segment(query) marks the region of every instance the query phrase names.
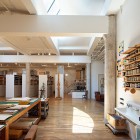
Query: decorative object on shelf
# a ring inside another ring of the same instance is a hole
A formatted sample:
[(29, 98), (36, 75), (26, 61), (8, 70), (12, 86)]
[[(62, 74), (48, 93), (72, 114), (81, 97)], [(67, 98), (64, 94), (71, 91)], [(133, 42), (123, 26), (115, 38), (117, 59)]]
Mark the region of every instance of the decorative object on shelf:
[(40, 92), (40, 98), (45, 98), (45, 93), (44, 95), (45, 91), (45, 83), (42, 83), (42, 86), (40, 90), (41, 94)]
[(135, 88), (131, 88), (130, 91), (133, 95), (136, 91)]
[(126, 87), (125, 90), (125, 92), (129, 90), (130, 89)]
[(125, 61), (123, 60), (118, 60), (117, 63), (117, 77), (123, 77), (124, 75), (124, 65)]
[(119, 46), (118, 51), (119, 58), (121, 55), (124, 51), (124, 41), (122, 41)]

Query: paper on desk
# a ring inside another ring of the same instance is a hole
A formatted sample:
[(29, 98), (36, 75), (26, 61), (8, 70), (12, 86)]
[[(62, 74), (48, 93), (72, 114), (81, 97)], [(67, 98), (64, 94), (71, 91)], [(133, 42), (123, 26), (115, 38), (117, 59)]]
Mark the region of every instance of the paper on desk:
[(4, 127), (4, 125), (0, 125), (0, 132)]
[(12, 116), (13, 115), (7, 114), (0, 114), (0, 122), (2, 120), (6, 120), (8, 118)]
[(4, 125), (0, 125), (0, 129), (4, 127)]
[(22, 101), (26, 100), (30, 100), (32, 98), (27, 97), (24, 97), (20, 98), (11, 98), (7, 100), (14, 101), (21, 101), (24, 100)]
[(21, 109), (29, 107), (31, 105), (17, 105), (13, 107), (8, 108), (11, 109)]

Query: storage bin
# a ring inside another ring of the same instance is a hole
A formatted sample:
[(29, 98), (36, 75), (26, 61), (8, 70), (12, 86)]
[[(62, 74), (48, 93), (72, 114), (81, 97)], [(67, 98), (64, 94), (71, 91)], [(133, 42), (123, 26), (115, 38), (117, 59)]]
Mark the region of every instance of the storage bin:
[(126, 129), (126, 119), (122, 118), (122, 117), (115, 114), (107, 114), (107, 118), (108, 122), (113, 128), (118, 129)]

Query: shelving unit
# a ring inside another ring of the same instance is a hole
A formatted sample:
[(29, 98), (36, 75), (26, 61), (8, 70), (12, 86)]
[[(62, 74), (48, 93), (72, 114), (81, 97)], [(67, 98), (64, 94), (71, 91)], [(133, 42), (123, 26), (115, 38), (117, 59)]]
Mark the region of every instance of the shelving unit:
[(20, 75), (14, 75), (14, 85), (22, 85), (22, 76)]
[(5, 75), (0, 75), (0, 89), (1, 93), (0, 91), (0, 97), (5, 97), (6, 85), (6, 79)]
[(48, 76), (47, 85), (47, 92), (49, 98), (53, 92), (52, 89), (53, 82), (54, 84), (53, 77), (52, 76)]
[(123, 54), (127, 54), (123, 59), (124, 63), (125, 61), (124, 68), (124, 75), (123, 73), (124, 77), (124, 87), (127, 88), (131, 88), (140, 89), (140, 44), (138, 44), (124, 52)]
[[(38, 80), (39, 82), (38, 77), (37, 75), (31, 75), (30, 78), (30, 93), (29, 97), (38, 97)], [(25, 73), (23, 74), (22, 75), (22, 97), (26, 97), (27, 96), (26, 93), (26, 73)]]
[(30, 80), (30, 97), (38, 97), (38, 92), (39, 80), (39, 76), (37, 75), (31, 75)]
[(46, 118), (48, 114), (49, 108), (49, 104), (48, 99), (42, 99), (41, 102), (41, 117), (42, 119), (46, 119)]

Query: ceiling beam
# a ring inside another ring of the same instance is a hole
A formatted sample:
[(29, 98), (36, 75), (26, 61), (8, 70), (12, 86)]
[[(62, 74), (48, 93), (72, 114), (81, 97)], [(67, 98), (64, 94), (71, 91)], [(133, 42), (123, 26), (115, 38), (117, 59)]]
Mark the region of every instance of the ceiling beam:
[(58, 46), (58, 40), (54, 38), (48, 37), (46, 38), (49, 45), (55, 50), (56, 54), (56, 55), (60, 55), (59, 49)]
[(92, 51), (95, 46), (92, 44), (96, 44), (94, 42), (96, 38), (101, 37), (104, 35), (102, 34), (94, 34), (91, 39), (89, 45), (87, 53), (87, 55), (90, 55)]
[(6, 15), (0, 15), (0, 35), (3, 36), (7, 35), (16, 36), (81, 36), (93, 36), (95, 32), (96, 33), (100, 33), (107, 34), (108, 32), (108, 17), (106, 16), (49, 16), (43, 15), (45, 16), (29, 15), (14, 15), (10, 16)]
[(6, 45), (12, 48), (16, 51), (21, 53), (25, 55), (30, 55), (30, 54), (22, 49), (19, 48), (10, 42), (5, 38), (0, 38), (0, 41)]
[(0, 62), (3, 63), (91, 63), (91, 57), (83, 55), (81, 56), (67, 56), (69, 55), (65, 56), (47, 56), (43, 55), (41, 56), (35, 55), (31, 56), (27, 55), (0, 55)]
[(37, 12), (33, 4), (32, 0), (21, 0), (21, 1), (24, 5), (30, 14), (32, 14), (36, 15), (37, 13)]
[[(94, 50), (95, 50), (97, 45), (98, 45), (98, 42), (100, 41), (100, 37), (96, 37), (95, 39), (94, 38), (90, 41), (89, 49), (88, 48), (87, 55), (91, 55)], [(95, 40), (93, 41), (93, 39)], [(93, 41), (93, 42), (92, 41)]]

